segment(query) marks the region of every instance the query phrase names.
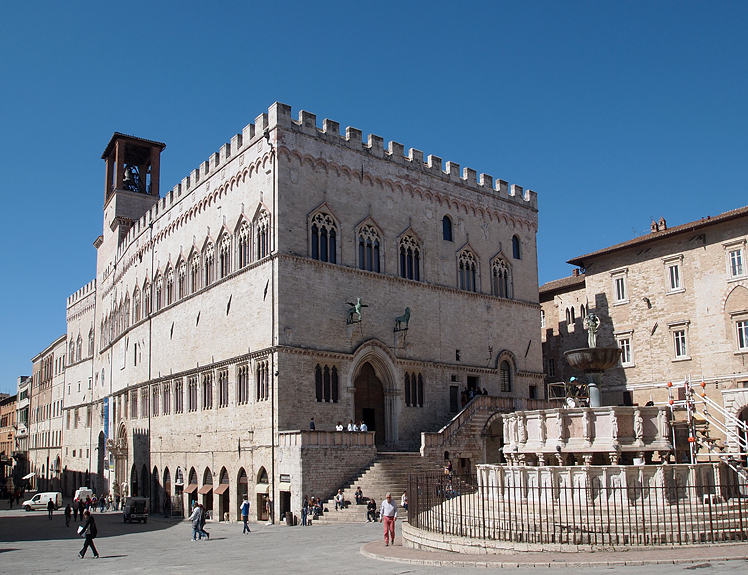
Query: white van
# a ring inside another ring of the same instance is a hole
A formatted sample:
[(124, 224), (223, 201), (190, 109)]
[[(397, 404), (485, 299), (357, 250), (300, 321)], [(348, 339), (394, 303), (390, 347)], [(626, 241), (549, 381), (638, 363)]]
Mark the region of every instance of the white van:
[(82, 487), (77, 489), (74, 495), (73, 500), (74, 502), (80, 500), (84, 502), (89, 498), (93, 499), (93, 492), (90, 488)]
[(62, 494), (59, 492), (42, 492), (35, 495), (29, 500), (23, 502), (23, 506), (26, 511), (37, 510), (39, 509), (46, 510), (50, 500), (52, 500), (55, 509), (59, 509), (62, 505)]

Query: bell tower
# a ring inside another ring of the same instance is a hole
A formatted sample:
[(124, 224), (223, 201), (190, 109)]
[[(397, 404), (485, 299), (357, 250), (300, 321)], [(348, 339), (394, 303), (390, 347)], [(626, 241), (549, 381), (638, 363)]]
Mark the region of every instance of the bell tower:
[(119, 242), (125, 236), (134, 222), (145, 214), (159, 200), (160, 162), (160, 153), (165, 148), (165, 144), (115, 132), (107, 145), (102, 157), (106, 164), (106, 171), (104, 239), (112, 232), (117, 233)]

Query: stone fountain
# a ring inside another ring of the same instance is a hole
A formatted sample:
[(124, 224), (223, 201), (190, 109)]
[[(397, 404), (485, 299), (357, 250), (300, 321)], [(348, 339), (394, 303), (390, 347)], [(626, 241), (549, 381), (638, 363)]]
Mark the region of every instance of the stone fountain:
[(588, 376), (589, 406), (593, 408), (602, 407), (601, 394), (602, 376), (605, 371), (617, 365), (621, 354), (621, 349), (617, 347), (597, 347), (597, 334), (600, 324), (600, 319), (594, 314), (590, 313), (584, 320), (584, 325), (588, 332), (588, 347), (568, 351), (564, 354), (569, 365), (582, 371)]

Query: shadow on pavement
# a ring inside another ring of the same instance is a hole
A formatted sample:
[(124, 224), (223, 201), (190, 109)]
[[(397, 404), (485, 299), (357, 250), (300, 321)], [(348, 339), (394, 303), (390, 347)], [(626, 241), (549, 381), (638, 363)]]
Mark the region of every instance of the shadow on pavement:
[[(50, 522), (46, 513), (32, 512), (20, 512), (22, 514), (0, 515), (0, 542), (57, 540), (72, 539), (83, 540), (77, 533), (77, 527), (83, 523), (71, 520), (70, 526), (66, 528), (64, 515), (57, 511)], [(94, 516), (96, 521), (98, 533), (97, 540), (133, 533), (144, 533), (164, 530), (179, 525), (182, 521), (178, 519), (169, 520), (162, 517), (150, 517), (147, 523), (124, 523), (122, 513), (113, 512), (101, 514), (97, 512)], [(11, 549), (1, 549), (5, 551)]]

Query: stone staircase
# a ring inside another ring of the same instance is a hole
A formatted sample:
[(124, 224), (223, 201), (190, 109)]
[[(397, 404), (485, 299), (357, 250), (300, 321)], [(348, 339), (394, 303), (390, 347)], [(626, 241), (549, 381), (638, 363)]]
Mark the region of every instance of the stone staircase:
[[(353, 480), (342, 487), (345, 500), (350, 503), (347, 508), (336, 511), (334, 497), (322, 503), (328, 511), (313, 522), (317, 524), (329, 524), (343, 522), (366, 522), (366, 505), (370, 498), (374, 498), (378, 508), (387, 492), (391, 493), (393, 499), (399, 507), (402, 494), (407, 488), (408, 472), (417, 472), (439, 470), (439, 466), (423, 458), (416, 452), (380, 452), (374, 462), (366, 468)], [(354, 494), (358, 485), (362, 489), (364, 497), (364, 503), (356, 506)], [(399, 519), (406, 519), (406, 514), (402, 510), (398, 509), (398, 515)]]

